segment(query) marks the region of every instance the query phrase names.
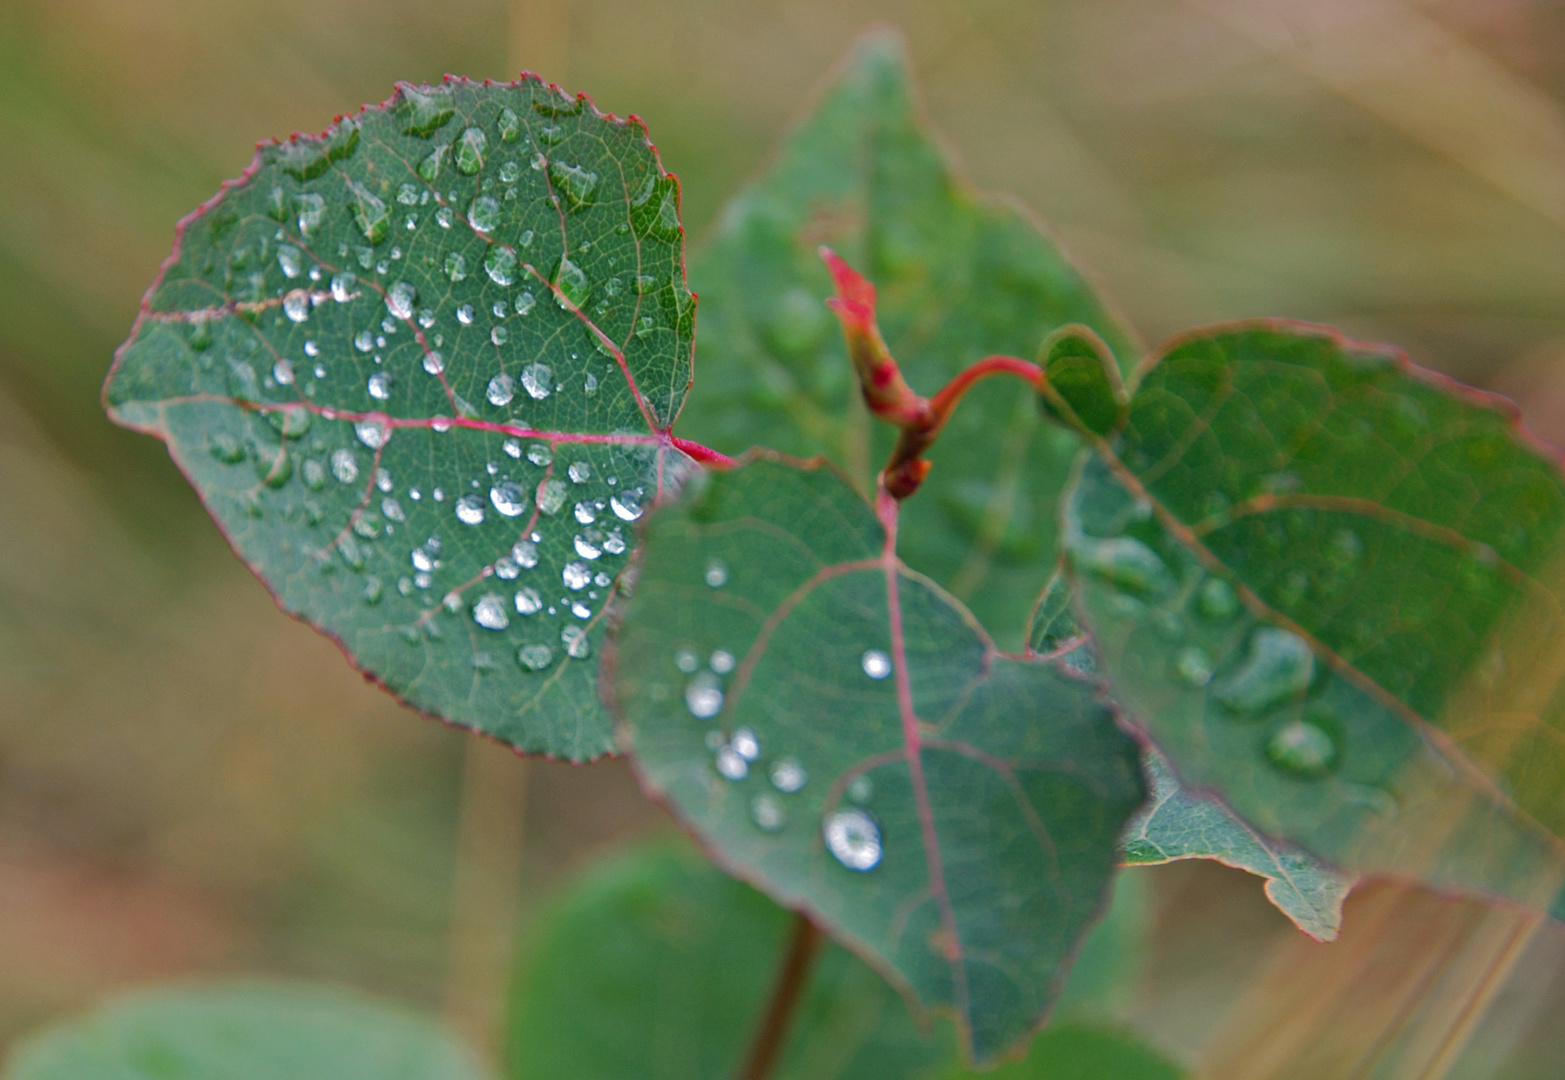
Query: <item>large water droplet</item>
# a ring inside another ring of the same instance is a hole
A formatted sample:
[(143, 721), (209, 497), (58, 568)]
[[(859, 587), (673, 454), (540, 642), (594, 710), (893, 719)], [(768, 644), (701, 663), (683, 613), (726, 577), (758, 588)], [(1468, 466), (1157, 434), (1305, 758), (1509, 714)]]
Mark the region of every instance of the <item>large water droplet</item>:
[(500, 286), (509, 286), (516, 282), (518, 259), (513, 249), (504, 245), (496, 245), (490, 249), (484, 260), (484, 268), (491, 280)]
[(552, 384), (553, 374), (551, 368), (541, 363), (536, 362), (523, 369), (521, 380), (524, 388), (531, 397), (537, 400), (541, 400), (548, 397), (552, 391)]
[(1080, 540), (1072, 546), (1072, 553), (1082, 569), (1123, 589), (1145, 596), (1158, 596), (1173, 586), (1174, 579), (1166, 564), (1149, 546), (1134, 537), (1120, 536), (1101, 540)]
[(1203, 687), (1211, 680), (1213, 673), (1213, 665), (1210, 657), (1201, 647), (1191, 646), (1180, 650), (1174, 661), (1174, 674), (1184, 683), (1193, 687)]
[(290, 279), (297, 277), (302, 269), (302, 253), (299, 248), (289, 244), (283, 244), (278, 246), (277, 255), (277, 261), (285, 276)]
[(404, 134), (427, 136), (447, 122), (455, 112), (454, 94), (447, 86), (414, 86), (405, 84), (400, 86), (400, 99), (395, 108), (397, 118)]
[(511, 376), (502, 372), (491, 379), (486, 390), (487, 400), (496, 407), (502, 407), (509, 404), (514, 397), (515, 391), (515, 382)]
[(570, 464), (567, 470), (567, 474), (570, 480), (575, 483), (585, 483), (591, 476), (591, 465), (585, 461), (577, 461)]
[(536, 497), (537, 506), (544, 514), (552, 516), (558, 513), (565, 503), (567, 498), (567, 485), (555, 477), (541, 483), (538, 489)]
[(391, 208), (367, 188), (349, 179), (347, 185), (353, 198), (352, 209), (355, 222), (363, 236), (372, 245), (380, 243), (388, 234)]
[(476, 127), (469, 127), (462, 132), (456, 143), (455, 164), (459, 171), (465, 175), (474, 175), (483, 167), (485, 151), (487, 147), (487, 138), (484, 132)]
[(492, 593), (486, 593), (478, 600), (473, 609), (473, 617), (475, 622), (484, 628), (497, 631), (507, 629), (509, 622), (505, 602), (500, 596)]
[(541, 443), (533, 443), (528, 446), (526, 453), (527, 460), (536, 466), (547, 466), (552, 463), (553, 455), (549, 445)]
[(596, 560), (602, 555), (602, 534), (596, 530), (589, 529), (582, 533), (576, 534), (573, 540), (573, 544), (576, 551), (582, 558), (589, 560)]
[(884, 679), (891, 674), (892, 668), (890, 658), (884, 651), (877, 649), (869, 649), (864, 652), (861, 659), (862, 668), (865, 674), (872, 679), (879, 680)]
[(331, 280), (330, 289), (334, 300), (340, 303), (346, 303), (354, 298), (357, 281), (356, 275), (351, 272), (343, 272), (334, 275)]
[(598, 174), (577, 165), (566, 164), (554, 159), (549, 164), (548, 173), (556, 188), (564, 197), (567, 212), (577, 212), (590, 204), (599, 182)]
[(311, 299), (308, 290), (299, 289), (290, 292), (284, 296), (283, 301), (284, 312), (288, 319), (295, 323), (302, 323), (308, 319), (311, 307)]
[(638, 487), (617, 492), (611, 497), (610, 502), (611, 507), (616, 516), (625, 521), (635, 521), (641, 516), (643, 511), (641, 502), (644, 490)]
[(881, 861), (882, 849), (880, 829), (872, 817), (860, 809), (847, 809), (831, 813), (824, 822), (823, 833), (829, 851), (846, 868), (856, 871), (867, 871), (874, 868)]
[(344, 484), (353, 484), (359, 476), (359, 466), (353, 451), (347, 448), (339, 448), (330, 455), (330, 465), (332, 473), (338, 481)]
[(497, 119), (497, 130), (502, 140), (508, 143), (515, 142), (520, 135), (521, 125), (518, 115), (508, 107), (502, 109)]
[(770, 774), (772, 785), (784, 793), (794, 793), (802, 789), (808, 779), (808, 774), (797, 758), (785, 757), (773, 763)]
[(590, 584), (592, 576), (591, 570), (584, 562), (574, 562), (566, 564), (562, 571), (562, 580), (568, 588), (578, 591), (585, 588)]
[(1314, 655), (1308, 643), (1296, 633), (1276, 627), (1264, 626), (1257, 629), (1251, 637), (1247, 655), (1241, 667), (1230, 674), (1212, 691), (1215, 698), (1229, 709), (1241, 714), (1258, 714), (1303, 693), (1309, 686), (1314, 674)]
[(491, 502), (502, 515), (509, 517), (518, 516), (527, 509), (527, 495), (523, 486), (511, 481), (505, 481), (492, 487), (490, 491)]
[(738, 754), (748, 762), (752, 762), (760, 756), (760, 746), (758, 738), (752, 730), (744, 726), (735, 730), (730, 740), (730, 744)]
[(584, 270), (566, 256), (562, 256), (556, 267), (552, 280), (557, 290), (561, 308), (584, 309), (591, 295), (590, 281)]
[(586, 628), (572, 624), (564, 627), (561, 632), (561, 640), (569, 656), (575, 659), (586, 659), (591, 654), (591, 645)]
[(514, 597), (515, 606), (518, 613), (525, 615), (534, 615), (543, 607), (543, 601), (538, 591), (530, 585), (517, 591)]
[(384, 401), (389, 399), (393, 380), (390, 373), (383, 371), (378, 371), (371, 375), (367, 382), (367, 389), (370, 396), (377, 400)]
[(1232, 586), (1222, 578), (1210, 577), (1203, 582), (1197, 593), (1197, 610), (1202, 616), (1215, 622), (1224, 622), (1235, 616), (1239, 610), (1239, 600)]
[(477, 231), (488, 234), (498, 227), (500, 219), (500, 204), (493, 196), (481, 195), (474, 199), (470, 205), (467, 216), (470, 224)]
[(722, 710), (724, 695), (715, 677), (709, 673), (701, 672), (686, 687), (685, 698), (690, 714), (698, 719), (708, 719), (715, 716)]
[(361, 443), (372, 449), (379, 449), (388, 443), (392, 430), (388, 417), (372, 415), (355, 424), (354, 428), (356, 436)]
[(468, 494), (457, 500), (454, 506), (455, 513), (458, 519), (465, 524), (475, 526), (483, 522), (485, 518), (484, 502), (481, 496), (474, 494)]
[[(450, 150), (449, 144), (443, 144), (435, 147), (428, 155), (421, 159), (417, 167), (418, 174), (426, 183), (433, 184), (438, 178), (442, 169), (444, 161)], [(448, 220), (441, 223), (448, 226)]]
[(553, 655), (553, 650), (549, 645), (536, 643), (522, 646), (518, 651), (518, 662), (525, 668), (531, 671), (538, 671), (547, 667), (551, 662)]
[(398, 281), (391, 286), (386, 295), (386, 307), (393, 317), (403, 320), (411, 318), (416, 300), (417, 290), (412, 284), (405, 281)]
[(512, 547), (511, 556), (519, 566), (525, 569), (535, 568), (539, 561), (539, 556), (536, 543), (530, 540), (522, 540)]
[(754, 796), (750, 803), (750, 811), (752, 819), (758, 827), (767, 832), (775, 832), (786, 826), (787, 814), (780, 801), (774, 796), (764, 792)]
[(574, 514), (577, 521), (583, 524), (590, 524), (596, 520), (597, 508), (590, 502), (583, 501), (575, 503)]
[(1339, 752), (1337, 740), (1326, 728), (1308, 719), (1297, 719), (1284, 724), (1266, 744), (1267, 758), (1278, 768), (1304, 778), (1317, 778), (1329, 772), (1337, 763)]

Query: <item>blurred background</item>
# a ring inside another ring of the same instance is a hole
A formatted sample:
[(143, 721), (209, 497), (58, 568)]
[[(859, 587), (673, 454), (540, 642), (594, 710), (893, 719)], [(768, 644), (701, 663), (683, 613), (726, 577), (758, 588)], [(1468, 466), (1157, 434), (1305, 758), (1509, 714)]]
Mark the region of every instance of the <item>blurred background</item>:
[[(330, 643), (282, 615), (225, 546), (157, 442), (112, 428), (100, 412), (97, 389), (182, 216), (246, 166), (257, 139), (324, 127), (336, 115), (389, 96), (393, 80), (433, 81), (446, 72), (500, 79), (526, 68), (646, 121), (669, 169), (683, 178), (685, 223), (696, 242), (863, 26), (889, 21), (905, 33), (931, 116), (979, 187), (1012, 193), (1045, 219), (1150, 343), (1204, 321), (1263, 314), (1316, 320), (1407, 348), (1418, 362), (1517, 398), (1535, 431), (1565, 443), (1565, 1), (1548, 0), (441, 0), (0, 0), (0, 1051), (22, 1031), (124, 985), (184, 974), (255, 972), (329, 979), (443, 1010), (482, 1045), (491, 1035), (510, 939), (568, 871), (637, 832), (668, 827), (615, 762), (586, 768), (530, 763), (402, 711), (355, 675)], [(1211, 1040), (1276, 963), (1326, 963), (1263, 899), (1257, 880), (1211, 864), (1150, 870), (1155, 942), (1131, 1012), (1152, 1040), (1186, 1060), (1212, 1060)], [(1502, 964), (1484, 952), (1451, 1076), (1559, 1076), (1565, 936), (1546, 928)], [(1386, 973), (1430, 943), (1351, 936), (1331, 959)], [(1462, 905), (1398, 894), (1462, 942), (1480, 919)], [(1349, 903), (1348, 926), (1372, 924), (1388, 893), (1370, 888)]]

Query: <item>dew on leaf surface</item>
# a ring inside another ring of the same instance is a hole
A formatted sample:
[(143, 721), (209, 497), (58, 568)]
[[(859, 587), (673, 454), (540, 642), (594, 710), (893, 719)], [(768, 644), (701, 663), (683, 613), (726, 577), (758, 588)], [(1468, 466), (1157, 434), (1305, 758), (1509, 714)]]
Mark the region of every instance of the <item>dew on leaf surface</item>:
[(538, 671), (547, 667), (553, 659), (553, 648), (547, 644), (535, 643), (522, 646), (518, 651), (517, 657), (520, 664), (525, 668), (531, 671)]
[(342, 483), (350, 484), (357, 480), (359, 473), (359, 466), (355, 455), (351, 449), (345, 448), (339, 448), (330, 455), (330, 465), (333, 476)]
[(516, 282), (518, 259), (513, 249), (504, 245), (496, 245), (491, 248), (484, 260), (484, 268), (487, 274), (494, 283), (501, 286), (509, 286)]
[(735, 730), (730, 740), (730, 744), (738, 754), (748, 762), (752, 762), (760, 756), (760, 746), (758, 738), (752, 730), (748, 728), (742, 727)]
[(703, 575), (703, 579), (710, 588), (722, 588), (728, 581), (728, 571), (726, 565), (722, 560), (714, 558), (707, 562)]
[(484, 162), (484, 155), (487, 148), (487, 137), (481, 129), (476, 127), (469, 127), (462, 132), (456, 143), (455, 163), (458, 170), (465, 175), (474, 175), (482, 169)]
[(515, 383), (510, 375), (502, 372), (491, 379), (486, 387), (486, 399), (493, 405), (497, 407), (503, 407), (509, 404), (515, 396)]
[(1089, 573), (1118, 587), (1143, 596), (1159, 595), (1174, 585), (1174, 579), (1166, 564), (1147, 544), (1129, 535), (1106, 539), (1080, 542), (1072, 549), (1077, 561)]
[(386, 307), (395, 318), (405, 320), (412, 316), (417, 295), (416, 287), (405, 281), (398, 281), (391, 286), (386, 295)]
[(881, 680), (886, 678), (891, 674), (892, 668), (890, 658), (884, 651), (877, 649), (869, 649), (864, 652), (861, 659), (862, 670), (870, 679)]
[(583, 524), (590, 524), (596, 520), (597, 511), (595, 506), (591, 503), (583, 501), (575, 504), (573, 514), (577, 521)]
[(763, 792), (754, 796), (750, 803), (751, 818), (760, 829), (767, 832), (776, 832), (785, 826), (787, 818), (786, 812), (780, 801), (775, 796)]
[(1251, 637), (1247, 654), (1241, 666), (1223, 679), (1213, 692), (1218, 701), (1234, 712), (1244, 715), (1258, 714), (1301, 694), (1308, 688), (1314, 673), (1314, 656), (1309, 644), (1297, 634), (1279, 627), (1264, 626), (1257, 629)]
[(430, 351), (425, 354), (422, 364), (425, 371), (432, 375), (440, 375), (444, 370), (444, 357), (439, 351)]
[(867, 803), (872, 799), (874, 791), (874, 784), (868, 775), (860, 774), (849, 783), (846, 789), (847, 798), (851, 801), (862, 805)]
[(330, 289), (334, 300), (340, 303), (346, 303), (354, 298), (354, 290), (357, 283), (356, 275), (351, 272), (342, 272), (334, 275), (331, 280)]
[(467, 215), (469, 223), (475, 231), (488, 235), (498, 226), (500, 218), (500, 204), (494, 197), (487, 195), (480, 195), (471, 202)]
[(525, 615), (534, 615), (543, 608), (543, 602), (541, 597), (536, 589), (530, 586), (526, 586), (516, 592), (514, 598), (515, 607), (518, 613)]
[(527, 495), (523, 486), (511, 481), (504, 481), (492, 487), (490, 491), (490, 499), (495, 508), (505, 517), (517, 517), (527, 509)]
[(389, 400), (393, 380), (390, 373), (382, 371), (371, 375), (367, 382), (367, 391), (372, 398), (381, 401)]
[(735, 665), (735, 659), (732, 653), (725, 650), (719, 649), (712, 653), (709, 661), (709, 665), (712, 671), (719, 674), (726, 674), (732, 671)]
[(868, 871), (878, 865), (882, 856), (881, 836), (879, 827), (871, 816), (864, 811), (852, 808), (834, 812), (827, 817), (823, 826), (823, 834), (829, 851), (846, 868), (856, 871)]
[(1266, 743), (1266, 754), (1271, 763), (1281, 770), (1303, 778), (1317, 778), (1326, 774), (1336, 765), (1339, 755), (1338, 740), (1323, 726), (1307, 718), (1290, 721), (1282, 726)]
[(784, 793), (794, 793), (802, 789), (808, 779), (808, 774), (797, 758), (785, 757), (773, 762), (769, 776), (774, 787)]
[(519, 566), (525, 569), (530, 569), (537, 566), (539, 559), (537, 544), (530, 540), (522, 540), (512, 547), (511, 556)]
[(568, 467), (567, 474), (571, 481), (578, 483), (583, 483), (591, 477), (591, 468), (589, 463), (585, 461), (575, 461)]
[(355, 434), (359, 441), (371, 449), (378, 449), (384, 446), (389, 440), (392, 430), (388, 421), (385, 417), (371, 416), (355, 424)]
[(748, 762), (730, 744), (724, 744), (717, 749), (715, 757), (715, 766), (720, 775), (731, 781), (737, 781), (743, 779), (748, 774), (749, 766)]
[(585, 628), (575, 625), (566, 625), (561, 632), (561, 642), (566, 648), (567, 654), (574, 659), (587, 659), (591, 653), (591, 643)]
[(1174, 660), (1174, 673), (1179, 680), (1192, 687), (1203, 687), (1211, 680), (1213, 673), (1213, 665), (1210, 656), (1199, 646), (1189, 646), (1179, 651)]
[(458, 520), (467, 525), (474, 526), (482, 523), (485, 519), (484, 499), (476, 494), (468, 494), (457, 500), (454, 506), (454, 510)]
[(528, 446), (526, 455), (529, 462), (539, 466), (547, 466), (551, 464), (553, 459), (552, 451), (548, 445), (540, 443), (533, 443)]
[(1239, 607), (1238, 597), (1230, 584), (1221, 578), (1211, 577), (1204, 581), (1197, 592), (1197, 610), (1204, 617), (1214, 622), (1225, 622), (1238, 613)]
[(496, 594), (486, 593), (478, 600), (473, 609), (473, 618), (478, 625), (487, 629), (498, 631), (508, 628), (509, 621), (504, 600)]
[(491, 328), (490, 335), (491, 343), (497, 346), (501, 346), (507, 343), (509, 339), (509, 330), (503, 326), (496, 325)]
[(562, 571), (562, 579), (564, 584), (573, 591), (578, 591), (587, 587), (591, 581), (591, 570), (584, 562), (573, 562), (565, 565)]
[(585, 532), (576, 534), (573, 539), (573, 545), (578, 555), (587, 560), (597, 560), (602, 554), (602, 534), (593, 529)]
[(544, 364), (536, 362), (523, 369), (522, 376), (522, 383), (524, 388), (531, 397), (537, 400), (541, 400), (549, 396), (553, 388), (553, 373), (551, 368)]
[(709, 673), (703, 672), (693, 678), (685, 690), (685, 699), (687, 707), (691, 714), (698, 719), (710, 719), (721, 711), (724, 700), (724, 693), (720, 688), (717, 679)]
[(310, 311), (310, 297), (308, 291), (300, 289), (288, 293), (283, 300), (284, 313), (292, 322), (301, 323), (308, 319)]
[(281, 385), (290, 385), (294, 382), (295, 378), (292, 362), (285, 358), (280, 358), (274, 363), (272, 375), (275, 381)]

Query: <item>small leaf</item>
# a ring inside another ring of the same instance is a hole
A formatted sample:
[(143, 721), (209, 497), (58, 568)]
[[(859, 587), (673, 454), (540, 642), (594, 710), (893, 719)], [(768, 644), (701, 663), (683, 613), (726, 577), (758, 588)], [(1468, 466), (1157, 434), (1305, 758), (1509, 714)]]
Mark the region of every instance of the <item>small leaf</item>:
[(1073, 427), (1081, 427), (1098, 435), (1106, 435), (1123, 422), (1127, 397), (1118, 368), (1109, 347), (1089, 328), (1072, 325), (1056, 330), (1039, 350), (1040, 362), (1046, 373), (1046, 382), (1042, 392), (1045, 411)]
[(133, 992), (21, 1042), (0, 1075), (5, 1080), (166, 1080), (221, 1077), (225, 1080), (297, 1080), (302, 1077), (330, 1077), (334, 1080), (482, 1080), (487, 1075), (473, 1056), (436, 1023), (408, 1011), (339, 990), (307, 985), (243, 983), (201, 985)]
[(1214, 792), (1260, 832), (1292, 841), (1350, 874), (1390, 874), (1505, 898), (1565, 914), (1565, 696), (1560, 683), (1565, 653), (1565, 486), (1556, 456), (1525, 436), (1509, 408), (1414, 368), (1397, 354), (1345, 341), (1328, 330), (1295, 324), (1249, 323), (1196, 332), (1172, 344), (1138, 385), (1119, 440), (1101, 441), (1068, 505), (1066, 542), (1087, 617), (1118, 699), (1150, 733), (1183, 782)]
[(1266, 878), (1266, 896), (1305, 933), (1319, 941), (1335, 941), (1341, 925), (1342, 905), (1355, 882), (1293, 845), (1260, 835), (1219, 802), (1183, 789), (1164, 758), (1150, 750), (1143, 757), (1144, 770), (1152, 782), (1152, 793), (1122, 838), (1122, 858), (1126, 865), (1154, 865), (1187, 858), (1212, 859)]
[(414, 707), (530, 751), (581, 761), (611, 750), (611, 725), (596, 696), (596, 670), (606, 619), (634, 538), (634, 520), (689, 465), (668, 432), (691, 376), (693, 301), (683, 284), (681, 228), (633, 231), (637, 193), (654, 189), (677, 212), (678, 183), (664, 172), (642, 126), (583, 107), (555, 110), (559, 94), (532, 78), (513, 84), (402, 85), (392, 101), (339, 122), (325, 136), (263, 146), (248, 172), (180, 225), (175, 250), (154, 284), (106, 385), (105, 398), (117, 422), (161, 437), (241, 556), (285, 607), (340, 642), (354, 662)]
[[(1093, 327), (1125, 359), (1136, 354), (1128, 334), (1048, 236), (1012, 204), (979, 196), (965, 183), (923, 121), (899, 39), (882, 31), (863, 38), (805, 123), (787, 136), (769, 171), (728, 205), (716, 234), (692, 261), (691, 279), (701, 297), (700, 382), (682, 419), (682, 433), (731, 452), (759, 444), (803, 457), (825, 453), (868, 491), (891, 450), (896, 431), (866, 415), (839, 330), (823, 303), (834, 289), (816, 248), (829, 244), (879, 289), (879, 325), (912, 389), (929, 396), (970, 363), (992, 353), (1032, 357), (1051, 330), (1072, 322)], [(974, 387), (928, 456), (934, 466), (919, 494), (904, 506), (902, 556), (964, 601), (1005, 648), (1021, 649), (1020, 629), (1054, 552), (1056, 508), (1079, 444), (1068, 433), (1041, 421), (1031, 391), (997, 378)]]
[(1134, 746), (1087, 681), (1062, 666), (1000, 654), (960, 604), (897, 561), (876, 514), (840, 476), (822, 463), (801, 467), (764, 454), (740, 469), (703, 476), (692, 498), (654, 517), (637, 586), (616, 646), (611, 681), (639, 774), (708, 842), (720, 863), (788, 906), (803, 908), (924, 1005), (953, 1013), (980, 1062), (1005, 1054), (1045, 1019), (1079, 940), (1101, 910), (1113, 870), (1115, 841), (1143, 795)]

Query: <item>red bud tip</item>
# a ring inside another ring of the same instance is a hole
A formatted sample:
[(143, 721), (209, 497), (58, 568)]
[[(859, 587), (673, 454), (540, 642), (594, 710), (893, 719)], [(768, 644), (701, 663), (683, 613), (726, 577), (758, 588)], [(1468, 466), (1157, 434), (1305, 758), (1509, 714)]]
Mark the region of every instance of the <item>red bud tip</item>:
[(872, 317), (877, 295), (874, 285), (850, 266), (830, 248), (823, 245), (817, 251), (826, 264), (840, 298), (847, 303), (866, 308)]

